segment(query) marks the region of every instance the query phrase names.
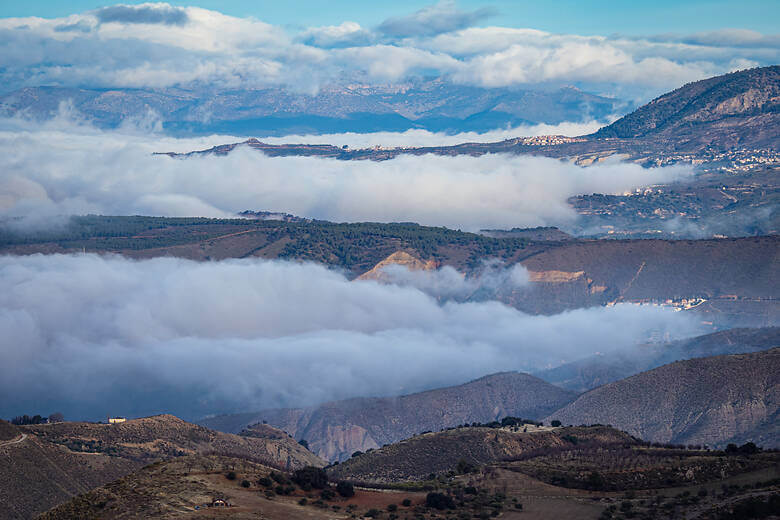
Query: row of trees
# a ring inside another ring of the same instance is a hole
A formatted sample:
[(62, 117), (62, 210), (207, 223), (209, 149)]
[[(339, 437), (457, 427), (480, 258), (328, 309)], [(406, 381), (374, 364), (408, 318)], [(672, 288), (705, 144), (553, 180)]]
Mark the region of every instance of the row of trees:
[(44, 417), (40, 415), (28, 416), (30, 415), (23, 415), (12, 418), (10, 422), (15, 425), (30, 425), (52, 423), (63, 422), (64, 418), (63, 414), (59, 412), (56, 412), (47, 417)]

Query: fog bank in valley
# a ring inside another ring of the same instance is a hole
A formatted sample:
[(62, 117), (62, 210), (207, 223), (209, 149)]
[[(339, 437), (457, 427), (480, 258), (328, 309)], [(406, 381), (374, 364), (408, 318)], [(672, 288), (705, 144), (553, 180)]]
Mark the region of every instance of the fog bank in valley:
[[(0, 418), (23, 413), (48, 413), (58, 410), (73, 418), (99, 418), (108, 413), (135, 416), (169, 411), (190, 419), (211, 413), (307, 404), (359, 395), (391, 395), (460, 382), (502, 370), (530, 371), (591, 354), (629, 348), (655, 331), (669, 332), (672, 338), (694, 334), (698, 327), (685, 315), (650, 306), (623, 305), (574, 311), (552, 316), (529, 316), (495, 301), (454, 301), (437, 295), (437, 282), (452, 276), (453, 272), (422, 274), (399, 284), (347, 280), (343, 275), (318, 265), (255, 260), (237, 260), (201, 263), (170, 258), (135, 261), (120, 257), (90, 255), (0, 256), (0, 335)], [(489, 288), (488, 277), (500, 277), (520, 291), (526, 281), (521, 268), (505, 269), (493, 264), (477, 283)]]
[(227, 142), (223, 138), (176, 139), (134, 130), (104, 132), (66, 120), (39, 126), (0, 120), (0, 149), (6, 166), (0, 171), (0, 216), (34, 216), (82, 214), (193, 216), (226, 217), (244, 210), (284, 211), (301, 216), (334, 221), (412, 221), (422, 224), (470, 230), (548, 225), (567, 226), (578, 218), (566, 201), (570, 196), (586, 193), (620, 193), (641, 186), (688, 178), (692, 170), (682, 166), (648, 169), (614, 160), (586, 168), (553, 159), (503, 154), (478, 157), (402, 156), (390, 161), (342, 161), (304, 157), (272, 158), (242, 147), (225, 157), (205, 156), (177, 159), (152, 154), (159, 151), (189, 151)]

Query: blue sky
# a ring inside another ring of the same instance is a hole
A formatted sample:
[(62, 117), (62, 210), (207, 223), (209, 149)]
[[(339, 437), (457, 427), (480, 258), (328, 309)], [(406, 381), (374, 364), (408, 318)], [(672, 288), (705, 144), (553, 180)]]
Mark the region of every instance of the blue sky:
[[(387, 85), (423, 77), (439, 77), (456, 84), (492, 88), (524, 88), (574, 86), (590, 92), (641, 102), (686, 83), (732, 71), (780, 63), (780, 36), (772, 24), (780, 18), (780, 2), (745, 0), (740, 3), (698, 0), (680, 3), (664, 0), (651, 3), (559, 0), (555, 2), (446, 0), (429, 3), (398, 0), (391, 5), (352, 0), (330, 3), (308, 0), (294, 2), (201, 0), (195, 5), (185, 2), (121, 5), (88, 0), (3, 3), (0, 13), (0, 43), (0, 92), (39, 85), (98, 88), (129, 88), (202, 87), (222, 89), (280, 87), (310, 95), (329, 85), (363, 84)], [(39, 16), (19, 21), (20, 16)]]
[[(767, 34), (777, 33), (780, 16), (780, 1), (764, 0), (721, 1), (705, 0), (670, 0), (640, 1), (606, 0), (596, 1), (558, 0), (554, 3), (525, 0), (496, 0), (490, 1), (462, 0), (457, 3), (462, 9), (494, 8), (497, 14), (483, 21), (479, 25), (499, 25), (511, 27), (528, 27), (557, 33), (646, 35), (672, 32), (687, 33), (732, 28), (750, 29)], [(413, 0), (396, 0), (384, 3), (361, 0), (341, 0), (329, 2), (321, 0), (300, 0), (281, 2), (277, 0), (193, 0), (167, 2), (173, 5), (202, 7), (241, 17), (251, 16), (270, 23), (289, 27), (338, 24), (346, 20), (355, 21), (364, 26), (372, 26), (389, 17), (403, 15), (432, 3)], [(39, 0), (28, 2), (1, 0), (0, 5), (0, 17), (36, 16), (45, 17), (59, 17), (111, 5), (116, 2), (88, 0)], [(121, 3), (139, 4), (144, 2), (130, 0)]]

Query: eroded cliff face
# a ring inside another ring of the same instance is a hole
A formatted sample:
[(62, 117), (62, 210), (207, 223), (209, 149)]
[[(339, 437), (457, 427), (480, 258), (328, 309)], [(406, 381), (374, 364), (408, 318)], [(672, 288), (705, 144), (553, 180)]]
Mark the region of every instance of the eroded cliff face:
[(405, 267), (411, 271), (425, 271), (437, 269), (438, 265), (435, 260), (422, 260), (404, 251), (399, 250), (389, 256), (375, 265), (372, 269), (364, 273), (357, 278), (360, 280), (368, 280), (387, 281), (388, 277), (383, 271), (387, 266), (396, 265)]

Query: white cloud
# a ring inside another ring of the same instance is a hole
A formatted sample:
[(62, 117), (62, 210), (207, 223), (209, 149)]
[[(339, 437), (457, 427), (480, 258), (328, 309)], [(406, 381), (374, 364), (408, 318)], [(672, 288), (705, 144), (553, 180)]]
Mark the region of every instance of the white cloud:
[(444, 2), (400, 18), (384, 22), (375, 32), (348, 21), (333, 26), (305, 28), (296, 34), (252, 18), (240, 18), (197, 7), (181, 8), (159, 3), (136, 6), (116, 6), (55, 19), (31, 18), (0, 18), (0, 78), (7, 89), (44, 84), (72, 86), (123, 87), (209, 86), (220, 88), (279, 86), (312, 93), (323, 84), (355, 79), (367, 82), (399, 81), (413, 75), (435, 75), (478, 86), (532, 85), (542, 83), (570, 84), (612, 92), (624, 86), (633, 93), (656, 94), (689, 81), (730, 71), (737, 67), (777, 63), (780, 54), (779, 36), (736, 30), (688, 35), (664, 35), (639, 38), (554, 34), (532, 29), (472, 26), (491, 13), (484, 10), (465, 12), (451, 2)]
[[(101, 132), (92, 128), (55, 121), (39, 130), (15, 119), (7, 131), (0, 131), (0, 149), (6, 164), (0, 172), (0, 182), (16, 186), (3, 198), (4, 214), (16, 216), (65, 213), (152, 214), (179, 216), (223, 216), (247, 209), (273, 210), (333, 221), (413, 221), (423, 224), (471, 230), (546, 225), (565, 226), (574, 222), (576, 214), (565, 201), (573, 195), (587, 193), (619, 193), (641, 186), (686, 178), (692, 170), (680, 166), (649, 169), (612, 160), (587, 168), (548, 158), (502, 154), (477, 157), (466, 156), (404, 155), (389, 161), (343, 161), (305, 157), (268, 157), (252, 149), (240, 148), (225, 157), (205, 155), (180, 160), (151, 154), (160, 151), (189, 151), (231, 141), (225, 137), (181, 139), (116, 132)], [(332, 136), (336, 145), (344, 142), (337, 136)]]
[(646, 338), (651, 331), (669, 331), (674, 338), (697, 332), (687, 316), (658, 308), (626, 305), (569, 312), (553, 316), (530, 316), (496, 302), (442, 303), (415, 287), (348, 281), (341, 275), (317, 265), (249, 260), (199, 263), (169, 258), (140, 261), (94, 255), (36, 256), (0, 258), (0, 332), (5, 340), (0, 343), (0, 416), (61, 410), (69, 417), (97, 418), (107, 412), (137, 415), (166, 411), (190, 417), (202, 414), (311, 403), (359, 395), (392, 394), (460, 382), (495, 371), (532, 369), (591, 354), (627, 348)]

